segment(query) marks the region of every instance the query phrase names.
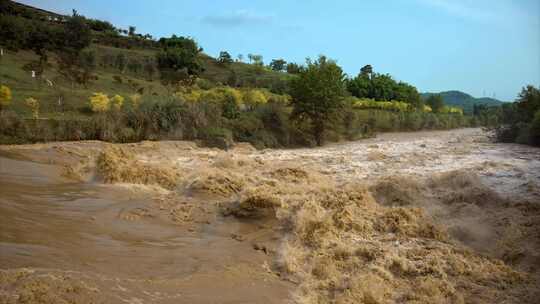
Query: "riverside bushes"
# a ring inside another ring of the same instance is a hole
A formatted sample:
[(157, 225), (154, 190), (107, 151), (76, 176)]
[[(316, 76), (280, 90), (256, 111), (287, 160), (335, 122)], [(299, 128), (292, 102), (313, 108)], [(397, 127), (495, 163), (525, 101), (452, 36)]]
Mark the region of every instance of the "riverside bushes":
[[(200, 140), (206, 145), (224, 148), (229, 148), (233, 140), (239, 142), (249, 142), (258, 148), (268, 148), (303, 146), (312, 146), (316, 143), (309, 129), (309, 125), (290, 121), (287, 107), (268, 104), (257, 106), (253, 111), (243, 112), (235, 119), (228, 119), (222, 116), (218, 109), (206, 103), (194, 105), (182, 104), (176, 105), (164, 101), (143, 103), (140, 108), (94, 114), (88, 117), (65, 119), (56, 118), (46, 119), (25, 119), (10, 111), (0, 112), (0, 144), (16, 144), (55, 141), (96, 140), (125, 143), (146, 140), (172, 139), (177, 140)], [(347, 114), (347, 118), (327, 130), (327, 139), (332, 141), (357, 139), (370, 136), (377, 132), (394, 131), (414, 131), (424, 129), (447, 129), (468, 126), (469, 119), (449, 114), (415, 113), (398, 113), (374, 110), (355, 110)]]
[(495, 131), (495, 138), (501, 142), (513, 142), (521, 144), (527, 144), (536, 146), (540, 146), (540, 89), (530, 85), (523, 88), (518, 97), (514, 103), (508, 103), (498, 107), (485, 108), (477, 110), (478, 116), (484, 125), (486, 125)]
[[(303, 146), (312, 146), (316, 143), (309, 121), (290, 120), (292, 109), (288, 103), (289, 97), (258, 89), (240, 90), (228, 87), (220, 87), (206, 90), (196, 88), (168, 97), (146, 95), (130, 97), (130, 102), (115, 102), (115, 106), (96, 101), (96, 93), (89, 101), (89, 106), (93, 108), (99, 105), (100, 111), (85, 113), (69, 118), (30, 119), (21, 117), (11, 111), (5, 110), (0, 113), (0, 143), (6, 144), (74, 140), (101, 140), (111, 142), (134, 142), (144, 140), (170, 139), (175, 140), (199, 140), (206, 145), (227, 149), (235, 142), (248, 142), (259, 148), (269, 148)], [(338, 118), (328, 123), (323, 135), (330, 141), (351, 140), (370, 136), (379, 131), (414, 131), (422, 129), (447, 129), (468, 126), (470, 122), (468, 117), (451, 113), (442, 114), (417, 111), (393, 111), (373, 109), (359, 109), (352, 106), (345, 106), (340, 111)]]

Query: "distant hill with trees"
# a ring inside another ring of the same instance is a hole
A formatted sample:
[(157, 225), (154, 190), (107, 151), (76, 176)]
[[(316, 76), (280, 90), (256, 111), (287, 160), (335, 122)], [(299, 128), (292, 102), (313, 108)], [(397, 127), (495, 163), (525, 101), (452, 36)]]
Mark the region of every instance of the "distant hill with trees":
[(421, 93), (422, 99), (426, 100), (432, 95), (438, 94), (442, 97), (445, 104), (451, 106), (459, 107), (463, 108), (464, 112), (468, 114), (472, 113), (475, 105), (494, 106), (499, 106), (506, 103), (497, 99), (485, 97), (480, 98), (476, 98), (466, 93), (460, 91), (454, 90), (437, 93)]

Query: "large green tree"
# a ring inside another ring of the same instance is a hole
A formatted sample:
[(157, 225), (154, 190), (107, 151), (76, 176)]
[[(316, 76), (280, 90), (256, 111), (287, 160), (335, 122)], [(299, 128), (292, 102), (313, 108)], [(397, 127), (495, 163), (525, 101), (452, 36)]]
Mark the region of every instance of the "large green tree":
[(86, 84), (89, 79), (92, 66), (86, 65), (86, 61), (81, 58), (81, 52), (90, 45), (92, 36), (91, 35), (91, 31), (84, 17), (80, 15), (74, 10), (72, 16), (68, 18), (64, 26), (63, 31), (56, 32), (56, 45), (55, 49), (58, 59), (59, 73), (74, 84), (75, 83)]
[(221, 51), (217, 60), (220, 64), (224, 65), (232, 63), (233, 61), (232, 57), (229, 52), (225, 51)]
[(345, 75), (340, 67), (334, 61), (329, 59), (324, 56), (320, 56), (316, 61), (307, 60), (306, 64), (306, 68), (299, 72), (298, 76), (291, 81), (291, 91), (293, 111), (292, 118), (296, 120), (309, 120), (311, 124), (311, 130), (317, 144), (322, 146), (324, 139), (324, 133), (327, 126), (337, 115), (343, 106), (343, 100), (346, 92), (345, 83)]
[(366, 74), (361, 72), (356, 78), (348, 79), (347, 84), (347, 88), (350, 93), (354, 96), (360, 98), (371, 98), (372, 94), (371, 93), (371, 84), (370, 77)]
[(277, 71), (283, 71), (285, 68), (287, 63), (285, 60), (280, 58), (281, 59), (273, 59), (269, 65), (272, 70)]
[(263, 60), (263, 56), (261, 55), (255, 54), (251, 54), (251, 60), (252, 60), (254, 65), (259, 66), (263, 66), (264, 64)]
[(299, 74), (303, 67), (296, 63), (291, 62), (286, 65), (286, 69), (287, 73), (292, 74)]
[(520, 115), (520, 119), (524, 121), (524, 122), (528, 122), (532, 120), (534, 116), (536, 111), (540, 110), (540, 90), (531, 85), (528, 85), (522, 89), (518, 96), (517, 103), (518, 110)]
[(372, 66), (368, 64), (361, 68), (360, 73), (362, 75), (364, 75), (368, 77), (369, 78), (373, 72), (373, 70)]
[(28, 30), (31, 25), (29, 21), (21, 17), (8, 15), (0, 15), (0, 47), (16, 51), (21, 48), (25, 48), (28, 38), (29, 31)]
[(424, 104), (419, 92), (415, 87), (407, 83), (401, 81), (396, 84), (394, 88), (393, 99), (395, 100), (407, 102), (416, 108), (421, 109)]
[(420, 94), (414, 86), (401, 81), (397, 82), (388, 74), (374, 73), (371, 65), (367, 65), (362, 67), (359, 74), (354, 78), (347, 80), (347, 88), (352, 95), (361, 98), (368, 98), (383, 101), (387, 101), (394, 100), (406, 102), (412, 104), (414, 107), (419, 108), (423, 105)]
[(174, 35), (170, 38), (161, 38), (159, 42), (163, 49), (156, 56), (157, 66), (161, 73), (162, 81), (167, 84), (172, 84), (180, 82), (187, 76), (196, 76), (203, 71), (203, 68), (199, 58), (199, 55), (202, 50), (192, 38), (186, 37), (178, 37)]
[(135, 36), (136, 27), (134, 26), (129, 26), (128, 29), (128, 36)]

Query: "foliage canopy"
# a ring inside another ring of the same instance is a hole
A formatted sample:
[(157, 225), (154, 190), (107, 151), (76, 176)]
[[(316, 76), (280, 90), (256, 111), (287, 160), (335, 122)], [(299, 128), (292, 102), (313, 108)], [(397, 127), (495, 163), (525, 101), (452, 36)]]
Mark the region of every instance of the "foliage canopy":
[(312, 133), (318, 145), (322, 145), (323, 141), (323, 134), (327, 123), (331, 121), (342, 107), (346, 89), (345, 86), (345, 75), (340, 67), (333, 61), (324, 56), (320, 56), (316, 61), (306, 60), (306, 68), (301, 71), (296, 78), (291, 81), (291, 91), (293, 111), (292, 114), (293, 119), (302, 120), (309, 119), (312, 126)]

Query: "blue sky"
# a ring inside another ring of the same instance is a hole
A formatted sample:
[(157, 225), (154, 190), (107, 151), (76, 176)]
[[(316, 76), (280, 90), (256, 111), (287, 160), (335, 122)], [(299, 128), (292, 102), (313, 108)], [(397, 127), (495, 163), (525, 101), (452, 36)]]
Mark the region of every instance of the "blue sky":
[(67, 14), (74, 8), (87, 17), (105, 19), (122, 28), (134, 25), (140, 33), (149, 33), (156, 37), (174, 34), (194, 37), (208, 54), (215, 56), (222, 50), (228, 50), (234, 57), (238, 54), (261, 54), (266, 62), (281, 57), (288, 61), (303, 62), (306, 58), (324, 54), (336, 60), (349, 75), (356, 75), (363, 65), (371, 64), (377, 72), (389, 73), (397, 79), (412, 83), (421, 91), (461, 90), (477, 97), (494, 95), (501, 100), (513, 100), (522, 86), (527, 84), (540, 85), (540, 0), (393, 0), (363, 1), (359, 0), (309, 1), (274, 0), (270, 1), (246, 0), (213, 1), (149, 0), (116, 1), (112, 0), (22, 0), (27, 4)]

